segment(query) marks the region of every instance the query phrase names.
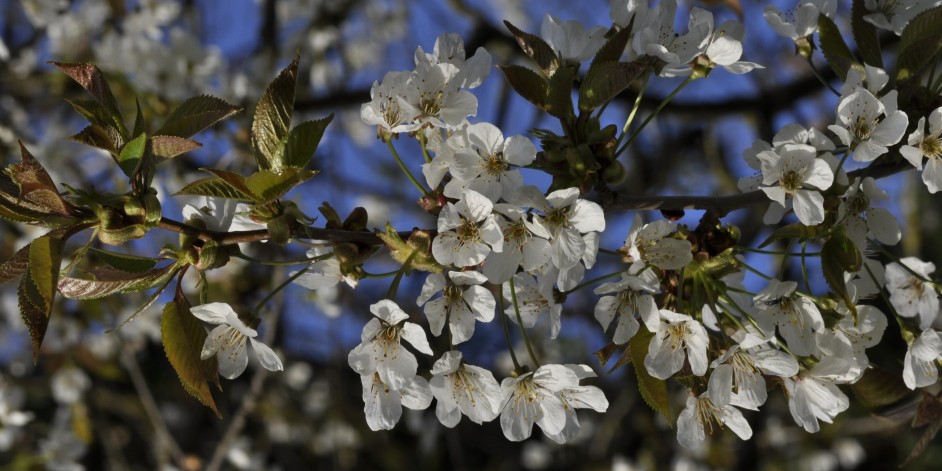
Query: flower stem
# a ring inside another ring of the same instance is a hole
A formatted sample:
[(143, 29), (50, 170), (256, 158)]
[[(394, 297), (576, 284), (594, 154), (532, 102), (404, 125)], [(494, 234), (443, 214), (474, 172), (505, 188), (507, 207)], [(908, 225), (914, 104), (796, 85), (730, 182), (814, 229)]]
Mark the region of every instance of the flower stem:
[(808, 63), (816, 78), (824, 85), (833, 93), (838, 96), (842, 95), (828, 83), (820, 73), (814, 64), (810, 56), (806, 57), (807, 63)]
[(509, 351), (514, 367), (514, 371), (519, 375), (523, 372), (516, 356), (510, 334), (510, 330), (507, 322), (505, 310), (503, 293), (498, 295), (499, 303), (499, 312), (500, 322)]
[(428, 191), (419, 183), (404, 163), (395, 148), (391, 140), (386, 140), (387, 145), (400, 168), (405, 174), (411, 182), (423, 195), (423, 196), (428, 195)]
[(604, 280), (616, 277), (624, 273), (624, 271), (618, 271), (613, 273), (612, 273), (589, 280), (579, 284), (571, 289), (561, 293), (566, 295), (586, 287)]
[(519, 308), (513, 278), (509, 279), (509, 285), (511, 293), (511, 297), (518, 324), (520, 330), (529, 355), (536, 368), (539, 368), (541, 365), (537, 358), (533, 348), (527, 335), (526, 330), (523, 325), (522, 317)]
[(743, 246), (734, 246), (735, 250), (743, 252), (746, 252), (762, 254), (773, 255), (810, 256), (819, 256), (822, 254), (819, 252), (813, 252), (791, 253), (786, 254), (785, 252), (768, 250), (754, 249), (749, 247)]
[(232, 257), (264, 265), (273, 266), (287, 266), (320, 261), (327, 259), (333, 256), (333, 252), (314, 257), (292, 260), (267, 260), (255, 258), (247, 255), (238, 250), (229, 254)]
[(632, 109), (630, 112), (622, 129), (622, 133), (616, 141), (616, 149), (618, 146), (624, 138), (640, 107), (648, 82), (651, 73), (646, 73), (644, 77), (640, 88)]
[(692, 74), (672, 91), (641, 124), (627, 141), (615, 153), (615, 158), (616, 158), (629, 147), (632, 142), (639, 136), (641, 132), (666, 105), (683, 89), (693, 81), (698, 78)]
[(285, 288), (285, 287), (310, 269), (310, 265), (303, 268), (296, 273), (290, 276), (283, 282), (276, 287), (276, 288), (263, 298), (253, 310), (251, 315), (253, 320), (257, 318), (262, 308), (279, 292)]

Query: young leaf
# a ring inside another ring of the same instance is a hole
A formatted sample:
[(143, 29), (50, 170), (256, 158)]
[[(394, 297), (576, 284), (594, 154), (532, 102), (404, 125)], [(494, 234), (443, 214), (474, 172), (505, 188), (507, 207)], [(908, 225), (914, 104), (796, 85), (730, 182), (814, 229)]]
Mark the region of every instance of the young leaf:
[(241, 110), (242, 109), (216, 97), (205, 95), (200, 95), (186, 100), (172, 112), (165, 123), (154, 133), (155, 135), (174, 136), (182, 138), (189, 138), (194, 135)]
[(604, 62), (606, 63), (593, 64), (589, 69), (580, 87), (579, 96), (579, 107), (581, 112), (588, 112), (610, 101), (623, 91), (644, 71), (644, 67), (638, 64), (618, 62)]
[(70, 77), (89, 92), (103, 108), (111, 124), (114, 124), (121, 133), (126, 136), (126, 131), (123, 126), (123, 119), (115, 98), (111, 91), (107, 82), (100, 70), (94, 64), (73, 64), (54, 62), (49, 62)]
[(62, 239), (47, 235), (33, 240), (29, 245), (28, 268), (21, 278), (17, 292), (21, 315), (30, 333), (34, 351), (34, 362), (37, 358), (47, 328), (53, 305), (61, 261)]
[(151, 269), (158, 261), (158, 259), (108, 251), (95, 248), (89, 248), (87, 252), (95, 258), (113, 268), (129, 273), (140, 273)]
[(855, 43), (857, 44), (858, 50), (865, 63), (876, 67), (883, 68), (883, 63), (878, 35), (875, 26), (871, 23), (865, 20), (864, 16), (869, 13), (865, 5), (865, 0), (853, 0), (851, 16), (851, 24)]
[(140, 291), (161, 285), (176, 274), (179, 268), (177, 264), (171, 264), (164, 267), (137, 273), (129, 273), (124, 271), (100, 268), (89, 271), (95, 277), (91, 279), (68, 277), (59, 280), (58, 285), (59, 291), (66, 297), (72, 299), (97, 299), (113, 294)]
[(146, 134), (140, 134), (128, 143), (122, 148), (118, 157), (118, 165), (125, 174), (130, 177), (134, 177), (135, 170), (139, 167), (146, 151), (147, 142), (147, 138)]
[(279, 170), (286, 165), (282, 157), (284, 142), (288, 135), (294, 104), (298, 64), (300, 58), (296, 56), (292, 63), (287, 67), (273, 80), (260, 100), (256, 108), (252, 126), (252, 141), (259, 168), (263, 170), (272, 169)]
[(574, 112), (572, 100), (572, 86), (578, 72), (578, 67), (568, 66), (559, 69), (549, 80), (546, 100), (545, 111), (553, 116), (558, 118), (562, 121), (567, 121), (574, 116)]
[(249, 201), (255, 201), (255, 196), (233, 186), (225, 180), (217, 177), (201, 179), (190, 183), (176, 193), (174, 195), (185, 195), (202, 196)]
[(546, 105), (546, 98), (548, 93), (549, 87), (547, 80), (527, 67), (517, 65), (497, 66), (504, 74), (510, 86), (522, 97), (536, 106), (541, 109), (545, 109)]
[(783, 239), (788, 239), (811, 240), (816, 239), (822, 235), (826, 228), (822, 227), (821, 225), (809, 226), (799, 223), (792, 223), (778, 229), (774, 232), (764, 241), (757, 248), (763, 248), (775, 241)]
[(288, 135), (287, 139), (284, 146), (283, 158), (285, 166), (302, 167), (307, 166), (317, 148), (326, 128), (335, 116), (331, 114), (319, 120), (304, 122), (293, 128)]
[(819, 38), (821, 49), (828, 63), (834, 71), (838, 78), (845, 81), (848, 70), (853, 66), (861, 67), (846, 44), (836, 24), (828, 17), (823, 14), (819, 16)]
[(255, 173), (244, 180), (246, 187), (255, 195), (257, 204), (263, 204), (274, 200), (282, 196), (299, 184), (313, 177), (318, 172), (296, 167), (285, 167), (279, 173), (271, 170), (263, 170)]
[(163, 159), (169, 159), (201, 147), (201, 144), (191, 139), (174, 136), (164, 135), (157, 135), (150, 138), (152, 148), (152, 152), (155, 157)]
[(115, 135), (113, 128), (93, 124), (88, 126), (78, 133), (67, 138), (75, 142), (104, 150), (117, 157), (119, 145), (123, 140), (120, 136)]
[(203, 404), (210, 408), (220, 419), (222, 416), (216, 406), (209, 388), (209, 382), (215, 382), (218, 388), (218, 366), (215, 356), (205, 360), (201, 360), (201, 353), (207, 334), (202, 322), (191, 313), (189, 304), (183, 296), (179, 296), (165, 306), (161, 320), (161, 329), (162, 341), (167, 358), (177, 374), (184, 389)]
[(646, 404), (665, 418), (668, 424), (672, 424), (667, 386), (665, 381), (655, 378), (649, 374), (644, 364), (644, 359), (648, 352), (650, 342), (654, 335), (642, 325), (638, 332), (630, 339), (628, 347), (638, 382), (639, 391)]
[(390, 251), (390, 255), (400, 264), (409, 263), (408, 270), (415, 269), (435, 273), (441, 273), (444, 267), (437, 263), (432, 256), (430, 252), (432, 236), (426, 231), (414, 230), (407, 240), (403, 241), (393, 227), (387, 222), (385, 233), (381, 233), (377, 236), (385, 242)]
[(543, 71), (548, 77), (552, 77), (561, 64), (555, 51), (540, 37), (523, 31), (516, 27), (505, 19), (504, 23), (514, 36), (522, 51), (533, 60)]
[(69, 204), (61, 198), (55, 184), (49, 175), (39, 162), (31, 155), (23, 143), (19, 142), (21, 153), (22, 162), (7, 167), (4, 171), (19, 188), (19, 197), (26, 201), (36, 205), (38, 209), (51, 213), (67, 216), (72, 214)]

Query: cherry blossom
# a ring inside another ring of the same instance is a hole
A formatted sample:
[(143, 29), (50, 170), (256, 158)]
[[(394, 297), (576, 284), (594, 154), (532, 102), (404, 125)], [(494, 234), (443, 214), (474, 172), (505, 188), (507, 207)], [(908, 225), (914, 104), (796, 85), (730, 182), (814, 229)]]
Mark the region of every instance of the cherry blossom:
[(660, 323), (652, 338), (643, 364), (653, 377), (660, 379), (667, 379), (682, 369), (686, 357), (694, 375), (702, 376), (706, 373), (708, 364), (707, 353), (708, 338), (707, 333), (703, 325), (689, 316), (661, 308), (659, 312)]
[(219, 302), (215, 302), (192, 307), (190, 312), (199, 319), (212, 324), (218, 324), (208, 335), (202, 347), (201, 358), (205, 360), (215, 355), (218, 362), (219, 374), (228, 379), (233, 379), (242, 374), (247, 366), (248, 360), (247, 345), (258, 359), (261, 366), (271, 371), (283, 371), (283, 365), (280, 359), (270, 347), (255, 339), (257, 332), (244, 324), (229, 304)]
[(931, 328), (923, 330), (921, 334), (909, 343), (908, 349), (904, 358), (903, 377), (904, 383), (911, 389), (930, 386), (936, 383), (938, 379), (938, 369), (936, 362), (942, 355), (942, 340), (937, 332)]
[[(921, 117), (916, 127), (907, 140), (907, 145), (903, 145), (900, 149), (900, 153), (918, 170), (922, 170), (922, 179), (930, 193), (935, 193), (942, 189), (942, 106), (932, 111), (928, 118), (928, 131), (926, 127), (926, 117)], [(922, 167), (925, 160), (925, 168)]]
[(706, 428), (712, 432), (713, 423), (727, 427), (743, 440), (748, 440), (752, 435), (752, 430), (742, 413), (731, 404), (718, 401), (710, 397), (708, 393), (704, 393), (698, 396), (691, 395), (687, 397), (686, 406), (677, 419), (677, 439), (680, 444), (691, 449), (697, 449), (704, 442)]
[[(425, 305), (424, 311), (428, 319), (431, 332), (436, 336), (441, 335), (446, 319), (450, 328), (452, 344), (457, 344), (467, 341), (474, 334), (475, 320), (488, 323), (493, 319), (496, 307), (496, 302), (491, 292), (480, 284), (487, 282), (486, 276), (474, 271), (460, 272), (450, 271), (447, 280), (441, 274), (432, 274), (428, 276), (417, 301), (418, 306)], [(442, 295), (434, 300), (428, 301), (439, 291)]]
[(493, 204), (490, 199), (473, 190), (465, 190), (457, 204), (448, 203), (441, 211), (438, 221), (438, 234), (432, 242), (432, 254), (438, 262), (444, 265), (453, 265), (461, 267), (475, 265), (482, 263), (491, 251), (502, 252), (503, 242), (503, 235), (492, 214)]
[(462, 355), (460, 351), (448, 351), (434, 365), (431, 371), (433, 376), (430, 382), (431, 391), (437, 402), (436, 415), (441, 423), (448, 427), (454, 427), (461, 419), (462, 414), (477, 424), (491, 421), (499, 415), (503, 392), (490, 371), (462, 362)]
[(363, 389), (362, 396), (366, 421), (372, 431), (391, 430), (398, 422), (401, 416), (403, 406), (415, 410), (423, 410), (429, 407), (433, 397), (427, 380), (420, 376), (413, 376), (398, 389), (393, 389), (381, 379), (378, 372), (360, 376)]
[(362, 376), (368, 376), (375, 372), (381, 382), (393, 390), (399, 391), (411, 383), (416, 374), (418, 364), (414, 354), (402, 347), (400, 339), (405, 339), (417, 350), (428, 355), (433, 354), (423, 329), (416, 324), (405, 321), (410, 317), (395, 302), (385, 299), (370, 306), (370, 310), (376, 317), (366, 324), (361, 334), (361, 342), (348, 354), (348, 361), (351, 367)]
[(939, 310), (939, 298), (934, 286), (924, 281), (935, 271), (935, 265), (931, 262), (924, 262), (914, 257), (905, 257), (898, 263), (894, 262), (887, 265), (885, 274), (886, 280), (886, 288), (890, 295), (890, 301), (898, 315), (909, 318), (919, 316), (919, 326), (923, 329), (928, 328), (938, 316)]

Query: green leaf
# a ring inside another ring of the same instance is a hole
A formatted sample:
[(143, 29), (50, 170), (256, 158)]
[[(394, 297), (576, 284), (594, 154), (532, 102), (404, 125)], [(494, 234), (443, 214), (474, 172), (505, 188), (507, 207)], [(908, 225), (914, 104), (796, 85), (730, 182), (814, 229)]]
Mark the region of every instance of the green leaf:
[(873, 364), (856, 383), (852, 384), (851, 388), (859, 402), (866, 408), (876, 408), (892, 404), (914, 392), (907, 387), (899, 374), (891, 372)]
[(88, 279), (71, 277), (66, 277), (58, 281), (59, 291), (66, 297), (72, 299), (96, 299), (119, 293), (135, 292), (152, 288), (163, 284), (177, 273), (179, 266), (175, 264), (171, 264), (164, 267), (137, 273), (129, 273), (124, 271), (102, 268), (92, 270), (88, 273), (93, 277)]
[(778, 229), (757, 247), (762, 248), (767, 246), (773, 242), (778, 240), (785, 239), (813, 240), (822, 236), (827, 229), (821, 225), (809, 226), (799, 223), (792, 223)]
[(642, 325), (638, 332), (629, 342), (628, 348), (637, 378), (640, 394), (647, 405), (664, 417), (668, 424), (672, 424), (667, 385), (665, 381), (655, 378), (648, 373), (643, 361), (647, 354), (650, 342), (655, 335), (648, 331), (646, 327)]
[(837, 26), (830, 18), (825, 15), (819, 15), (819, 39), (821, 49), (828, 63), (834, 71), (838, 78), (845, 81), (848, 70), (853, 66), (861, 67), (846, 44)]
[(115, 269), (130, 273), (139, 273), (149, 270), (154, 267), (159, 260), (155, 258), (143, 257), (93, 248), (89, 248), (87, 253), (94, 256), (98, 260)]
[(549, 80), (546, 100), (545, 111), (553, 116), (558, 118), (562, 121), (567, 121), (574, 117), (574, 112), (572, 100), (572, 93), (573, 83), (576, 78), (578, 71), (578, 67), (574, 66), (567, 66), (559, 69)]
[(147, 143), (147, 138), (146, 134), (141, 134), (129, 142), (122, 148), (118, 157), (118, 165), (125, 174), (130, 177), (134, 177), (135, 170), (139, 167), (146, 151)]
[(28, 244), (19, 250), (8, 260), (0, 264), (0, 284), (4, 283), (13, 279), (20, 277), (28, 268), (30, 244)]
[(234, 187), (226, 181), (218, 177), (201, 179), (190, 183), (176, 193), (174, 195), (184, 195), (203, 196), (248, 201), (255, 201), (255, 196)]
[(299, 184), (314, 176), (318, 172), (296, 167), (285, 167), (279, 172), (271, 170), (262, 170), (244, 179), (245, 185), (256, 198), (256, 204), (263, 204), (274, 200), (282, 196)]
[(157, 135), (150, 138), (152, 148), (152, 152), (155, 157), (163, 159), (169, 159), (179, 155), (197, 149), (203, 145), (191, 139), (165, 135)]
[(201, 360), (201, 353), (207, 334), (202, 322), (191, 313), (189, 304), (182, 295), (165, 306), (161, 320), (162, 343), (168, 360), (176, 372), (184, 389), (203, 404), (210, 408), (220, 419), (222, 416), (216, 406), (209, 388), (209, 382), (213, 382), (218, 386), (218, 365), (215, 356), (205, 360)]
[(504, 74), (510, 86), (522, 97), (536, 106), (541, 109), (545, 109), (549, 85), (546, 79), (527, 67), (517, 65), (497, 66)]
[(306, 168), (317, 148), (326, 128), (335, 116), (331, 114), (319, 120), (304, 122), (293, 128), (290, 132), (284, 146), (283, 158), (285, 166)]
[(870, 13), (865, 6), (865, 0), (853, 0), (851, 16), (851, 22), (854, 40), (865, 63), (876, 67), (883, 68), (883, 63), (878, 35), (875, 26), (864, 19), (865, 15)]
[(646, 68), (638, 64), (618, 62), (604, 62), (606, 63), (593, 64), (589, 69), (580, 87), (579, 96), (579, 107), (582, 112), (588, 112), (610, 101), (627, 88)]
[(258, 165), (261, 170), (273, 169), (278, 170), (287, 165), (283, 159), (283, 147), (289, 132), (290, 123), (294, 105), (297, 73), (299, 59), (297, 55), (292, 63), (287, 67), (273, 80), (260, 100), (256, 108), (252, 126), (252, 141)]
[(145, 132), (145, 125), (143, 113), (138, 99), (135, 99), (136, 110), (135, 119), (131, 135), (135, 136)]
[(116, 126), (122, 135), (127, 135), (123, 125), (123, 119), (115, 98), (106, 80), (101, 72), (95, 65), (86, 63), (82, 64), (74, 64), (54, 62), (49, 62), (70, 77), (85, 89), (101, 105), (105, 112), (104, 116), (108, 117), (107, 122)]
[(619, 61), (623, 55), (632, 34), (633, 24), (638, 15), (633, 15), (627, 27), (623, 29), (608, 39), (604, 45), (599, 49), (590, 65), (589, 71), (599, 64), (603, 64), (608, 62)]
[(911, 20), (902, 32), (896, 68), (896, 77), (897, 81), (909, 80), (920, 72), (942, 49), (942, 30), (939, 26), (942, 22), (942, 7), (936, 7), (921, 13)]
[(377, 236), (385, 242), (390, 251), (390, 255), (399, 263), (404, 265), (408, 263), (407, 270), (415, 269), (433, 273), (441, 273), (445, 268), (436, 262), (430, 252), (432, 237), (427, 231), (414, 230), (406, 241), (402, 240), (391, 224), (387, 223), (385, 233), (381, 233)]
[(556, 53), (548, 43), (540, 37), (523, 31), (516, 27), (508, 21), (503, 22), (511, 32), (515, 38), (522, 51), (538, 65), (548, 77), (553, 76), (560, 65), (560, 61)]
[(62, 243), (60, 238), (47, 235), (33, 240), (29, 245), (28, 268), (21, 278), (17, 292), (21, 315), (30, 333), (34, 352), (34, 362), (37, 358), (47, 328), (53, 305), (62, 257), (61, 253)]
[(172, 112), (165, 123), (153, 134), (157, 135), (174, 136), (184, 138), (188, 138), (241, 110), (242, 109), (214, 96), (201, 95), (186, 100)]

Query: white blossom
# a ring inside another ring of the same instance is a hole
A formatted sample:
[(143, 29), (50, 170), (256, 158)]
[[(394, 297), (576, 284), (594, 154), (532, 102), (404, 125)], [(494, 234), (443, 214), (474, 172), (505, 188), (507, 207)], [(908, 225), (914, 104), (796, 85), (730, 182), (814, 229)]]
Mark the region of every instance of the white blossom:
[(772, 4), (765, 5), (764, 17), (775, 32), (794, 41), (811, 36), (817, 31), (819, 14), (823, 13), (827, 16), (833, 17), (837, 8), (837, 2), (833, 0), (801, 0), (792, 13), (784, 14)]
[[(480, 285), (487, 280), (485, 276), (477, 272), (470, 271), (464, 272), (450, 271), (448, 275), (448, 281), (440, 274), (430, 274), (427, 278), (417, 302), (420, 306), (424, 304), (424, 311), (428, 319), (431, 332), (436, 336), (441, 335), (446, 319), (449, 325), (452, 343), (457, 344), (467, 341), (473, 334), (476, 321), (489, 322), (493, 319), (496, 307), (496, 302), (491, 291)], [(439, 291), (442, 295), (434, 300), (428, 301)]]
[(752, 430), (742, 413), (731, 404), (718, 401), (710, 397), (708, 393), (704, 393), (697, 397), (692, 394), (687, 397), (686, 406), (677, 419), (677, 439), (680, 444), (691, 449), (698, 449), (705, 439), (705, 429), (712, 431), (714, 423), (727, 427), (743, 440), (748, 440), (752, 435)]
[(763, 375), (771, 375), (783, 377), (790, 377), (798, 373), (799, 367), (796, 359), (789, 354), (768, 345), (768, 339), (760, 339), (754, 335), (747, 335), (747, 340), (738, 345), (734, 345), (711, 364), (714, 370), (710, 377), (708, 385), (709, 396), (718, 404), (731, 404), (756, 411), (767, 399), (766, 383)]
[(382, 383), (397, 391), (409, 385), (415, 377), (418, 365), (415, 355), (401, 346), (401, 339), (405, 339), (417, 350), (428, 355), (433, 355), (424, 331), (419, 325), (406, 321), (409, 316), (394, 302), (386, 298), (370, 306), (370, 310), (376, 317), (366, 324), (361, 334), (361, 342), (348, 355), (349, 366), (362, 376), (368, 376), (375, 372)]
[(416, 410), (424, 410), (431, 404), (432, 396), (428, 381), (420, 376), (413, 375), (398, 389), (393, 389), (381, 379), (378, 372), (360, 376), (363, 389), (362, 398), (364, 402), (364, 412), (367, 423), (372, 431), (391, 430), (400, 419), (403, 406)]
[(485, 48), (479, 47), (471, 58), (467, 58), (462, 38), (458, 33), (445, 33), (436, 38), (432, 54), (426, 53), (421, 47), (417, 48), (415, 55), (415, 62), (418, 67), (430, 67), (436, 64), (445, 63), (451, 64), (458, 68), (458, 73), (453, 79), (460, 88), (475, 88), (480, 85), (489, 74), (492, 60), (491, 56)]
[(431, 64), (420, 61), (410, 80), (404, 86), (405, 90), (399, 97), (399, 107), (406, 116), (414, 116), (415, 124), (410, 131), (427, 125), (450, 130), (457, 129), (465, 124), (468, 116), (476, 116), (478, 103), (476, 97), (471, 93), (458, 87), (464, 79), (460, 75), (461, 70), (455, 65), (448, 63)]
[(895, 103), (888, 107), (865, 88), (861, 87), (849, 95), (842, 97), (837, 109), (837, 122), (827, 128), (836, 134), (842, 143), (850, 148), (856, 161), (869, 162), (886, 153), (889, 147), (899, 142), (906, 130), (908, 123), (908, 117), (904, 112), (895, 109)]
[(532, 273), (550, 261), (550, 245), (548, 239), (552, 236), (543, 225), (531, 222), (528, 214), (518, 206), (505, 203), (499, 203), (494, 205), (495, 218), (503, 234), (504, 239), (502, 252), (491, 252), (485, 260), (482, 272), (490, 282), (498, 284), (508, 282), (520, 267), (526, 272)]
[(503, 242), (503, 235), (492, 214), (493, 204), (490, 199), (473, 190), (465, 190), (457, 204), (448, 203), (439, 214), (438, 225), (438, 234), (432, 242), (432, 253), (436, 261), (444, 265), (454, 265), (460, 267), (476, 265), (484, 261), (491, 251), (502, 252)]
[(841, 375), (847, 366), (844, 360), (834, 357), (829, 357), (822, 360), (809, 371), (805, 371), (792, 378), (784, 378), (783, 383), (787, 393), (789, 409), (796, 423), (810, 433), (815, 433), (820, 429), (819, 420), (829, 423), (841, 412), (845, 411), (849, 406), (849, 400), (829, 376), (834, 375)]
[[(918, 170), (922, 170), (922, 178), (930, 193), (935, 193), (942, 189), (942, 106), (931, 112), (928, 119), (928, 131), (926, 127), (926, 117), (921, 117), (916, 127), (908, 137), (907, 144), (900, 147), (900, 153)], [(923, 168), (924, 159), (928, 159), (925, 163), (925, 168)]]
[(639, 315), (649, 331), (655, 331), (658, 327), (660, 322), (659, 313), (653, 294), (660, 291), (659, 281), (652, 270), (643, 270), (634, 276), (624, 273), (618, 282), (602, 284), (594, 290), (594, 294), (612, 294), (599, 298), (594, 310), (595, 319), (599, 322), (603, 329), (607, 329), (613, 320), (617, 318), (616, 327), (613, 336), (613, 342), (620, 345), (627, 343), (637, 332), (640, 326), (635, 317)]
[(531, 164), (536, 157), (536, 149), (530, 139), (524, 136), (512, 136), (506, 139), (497, 127), (489, 123), (477, 123), (467, 126), (466, 131), (469, 145), (456, 151), (452, 157), (453, 161), (449, 168), (454, 178), (445, 186), (444, 192), (447, 197), (459, 198), (465, 189), (472, 189), (487, 197), (492, 201), (497, 201), (503, 195), (515, 190), (523, 185), (523, 180), (518, 168)]
[(785, 340), (789, 349), (798, 355), (810, 355), (814, 353), (816, 347), (813, 332), (820, 330), (825, 326), (819, 310), (811, 300), (794, 294), (798, 284), (792, 280), (783, 282), (772, 279), (768, 286), (753, 298), (754, 304), (760, 311), (756, 314), (756, 319), (765, 332), (772, 333), (772, 325), (777, 326), (779, 332)]
[(709, 38), (712, 25), (706, 23), (706, 19), (702, 9), (694, 8), (691, 12), (688, 24), (688, 32), (682, 35), (676, 32), (674, 28), (677, 5), (676, 0), (662, 0), (657, 6), (652, 9), (646, 17), (644, 24), (635, 24), (635, 28), (641, 28), (638, 34), (633, 35), (633, 48), (638, 55), (646, 54), (657, 58), (669, 65), (680, 65), (688, 63), (703, 52)]
[(478, 424), (491, 421), (497, 417), (500, 411), (502, 396), (500, 387), (490, 371), (462, 362), (462, 355), (460, 351), (448, 351), (434, 365), (431, 371), (433, 376), (430, 382), (431, 392), (437, 400), (436, 415), (441, 423), (448, 427), (454, 427), (460, 420), (462, 414), (466, 415), (470, 420)]
[(271, 371), (283, 371), (283, 365), (280, 359), (270, 347), (255, 339), (257, 332), (243, 323), (231, 306), (225, 303), (215, 302), (192, 307), (190, 312), (200, 320), (217, 325), (208, 335), (203, 345), (201, 353), (201, 359), (207, 359), (215, 355), (218, 362), (219, 374), (228, 379), (233, 379), (242, 374), (248, 363), (248, 355), (246, 347), (248, 345), (263, 367)]
[(640, 214), (636, 214), (631, 228), (627, 236), (622, 251), (626, 252), (631, 262), (643, 262), (665, 270), (678, 270), (686, 265), (692, 260), (691, 245), (688, 241), (668, 236), (674, 233), (674, 226), (670, 221), (660, 220), (644, 224), (641, 218)]
[[(557, 391), (557, 395), (564, 405), (566, 416), (566, 423), (561, 432), (554, 434), (547, 433), (547, 437), (559, 444), (564, 444), (576, 437), (580, 429), (576, 409), (583, 408), (589, 408), (601, 413), (606, 411), (609, 404), (602, 391), (596, 386), (580, 386), (578, 384), (565, 386)], [(594, 371), (586, 365), (571, 365), (562, 365), (573, 372), (579, 380), (596, 377)]]
[(573, 432), (567, 427), (575, 427), (578, 431), (578, 422), (570, 422), (569, 413), (576, 407), (588, 407), (600, 411), (607, 410), (608, 402), (597, 388), (590, 386), (579, 386), (580, 378), (589, 376), (590, 370), (583, 365), (551, 365), (542, 365), (534, 372), (524, 374), (515, 378), (505, 378), (501, 384), (503, 398), (500, 417), (501, 426), (505, 436), (512, 441), (521, 441), (531, 436), (533, 423), (539, 425), (545, 434), (551, 438), (564, 439), (572, 436)]
[(644, 365), (649, 373), (654, 377), (660, 379), (667, 379), (683, 367), (685, 358), (689, 362), (693, 375), (702, 376), (706, 373), (708, 364), (707, 349), (709, 341), (706, 330), (701, 323), (689, 316), (661, 308), (659, 312), (660, 323), (650, 342)]
[(580, 62), (594, 56), (604, 43), (607, 28), (599, 26), (586, 30), (582, 24), (576, 20), (562, 21), (546, 12), (541, 27), (541, 36), (547, 43), (559, 56), (564, 61)]
[(505, 301), (505, 313), (513, 322), (518, 323), (517, 316), (518, 309), (523, 328), (532, 328), (544, 313), (548, 313), (550, 318), (551, 338), (556, 338), (560, 330), (562, 305), (556, 303), (553, 293), (553, 279), (546, 276), (539, 278), (523, 273), (517, 273), (513, 278), (517, 309), (514, 306), (510, 283), (504, 283), (502, 289), (502, 295)]
[(80, 400), (82, 396), (92, 385), (91, 378), (82, 370), (73, 365), (68, 365), (57, 370), (51, 377), (50, 384), (52, 395), (56, 402), (60, 404), (73, 404)]
[(360, 115), (363, 122), (371, 126), (378, 126), (380, 131), (392, 134), (413, 131), (418, 127), (412, 123), (418, 115), (416, 108), (403, 106), (402, 102), (411, 87), (412, 74), (409, 70), (399, 72), (388, 72), (381, 82), (374, 82), (370, 91), (371, 101), (361, 105)]
[(911, 389), (930, 386), (936, 383), (938, 379), (938, 369), (936, 362), (942, 355), (942, 340), (936, 331), (930, 328), (924, 330), (918, 337), (911, 341), (904, 359), (903, 376), (904, 383)]
[(935, 265), (931, 262), (924, 262), (914, 257), (907, 257), (899, 260), (908, 270), (896, 262), (888, 264), (885, 271), (886, 287), (890, 295), (890, 301), (898, 315), (909, 318), (919, 316), (920, 320), (919, 324), (922, 329), (928, 328), (938, 316), (939, 310), (939, 298), (934, 286), (924, 281), (935, 271)]
[(901, 231), (898, 220), (886, 209), (870, 207), (872, 202), (887, 199), (888, 195), (878, 187), (872, 177), (867, 177), (862, 180), (858, 178), (852, 183), (841, 197), (841, 203), (838, 209), (837, 221), (845, 228), (845, 233), (855, 244), (859, 250), (865, 250), (867, 246), (867, 238), (871, 237), (886, 245), (893, 245), (899, 242), (901, 238)]
[(787, 196), (789, 197), (799, 221), (806, 225), (815, 225), (824, 221), (823, 196), (819, 193), (829, 188), (833, 182), (834, 176), (830, 167), (824, 160), (818, 159), (816, 149), (810, 145), (798, 144), (786, 144), (773, 149), (761, 152), (757, 156), (760, 161), (763, 179), (760, 189), (773, 201), (785, 208)]

